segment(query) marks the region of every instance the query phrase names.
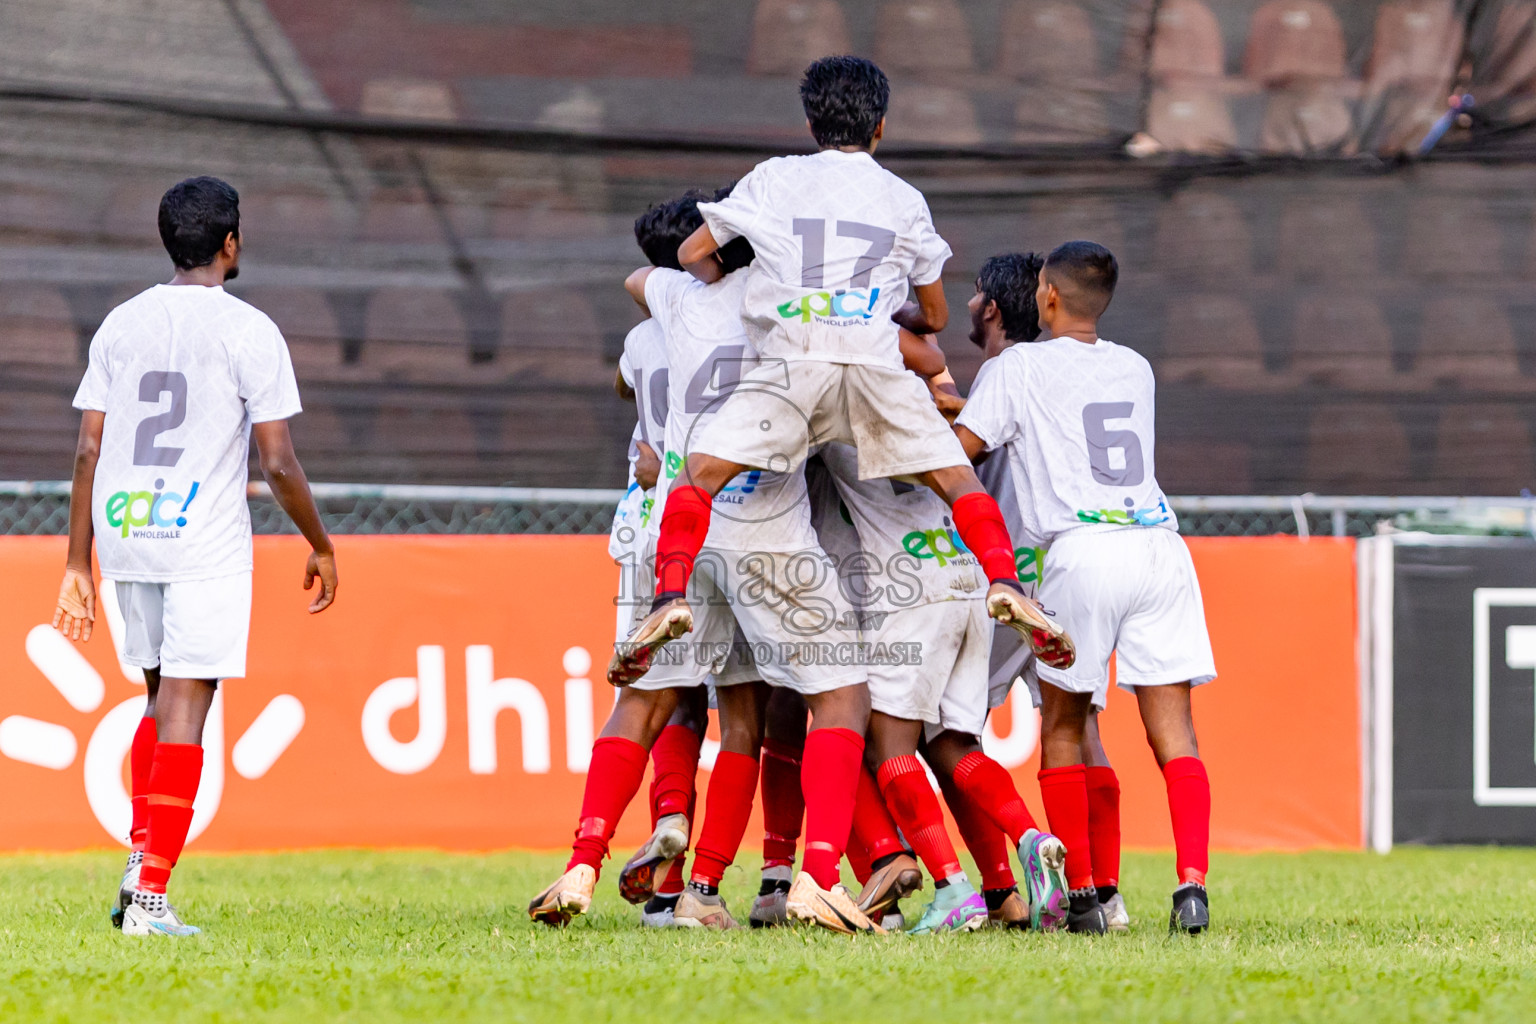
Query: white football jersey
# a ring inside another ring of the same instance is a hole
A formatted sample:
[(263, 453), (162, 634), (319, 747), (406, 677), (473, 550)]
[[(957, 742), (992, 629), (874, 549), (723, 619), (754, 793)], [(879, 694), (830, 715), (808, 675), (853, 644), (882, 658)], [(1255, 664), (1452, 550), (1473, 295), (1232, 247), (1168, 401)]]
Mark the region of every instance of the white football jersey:
[[(735, 387), (743, 373), (759, 364), (759, 355), (747, 338), (739, 312), (749, 273), (742, 269), (709, 286), (686, 273), (657, 267), (646, 280), (646, 303), (665, 336), (669, 374), (663, 472), (656, 489), (656, 508), (664, 507), (666, 491), (682, 470), (692, 444)], [(815, 548), (816, 540), (811, 525), (802, 472), (781, 473), (753, 469), (736, 476), (715, 498), (705, 547), (736, 551), (795, 552)], [(651, 516), (652, 532), (659, 531), (660, 514)]]
[(668, 373), (664, 338), (660, 325), (653, 319), (646, 319), (632, 329), (626, 337), (619, 363), (619, 372), (625, 382), (634, 390), (638, 421), (632, 434), (628, 455), (629, 472), (625, 495), (618, 504), (610, 532), (609, 553), (616, 560), (644, 550), (644, 537), (654, 503), (654, 490), (642, 490), (634, 478), (639, 443), (643, 441), (661, 457), (664, 452), (664, 434), (667, 412), (667, 390)]
[(1068, 337), (1015, 345), (983, 364), (958, 421), (991, 449), (1005, 448), (1014, 485), (1024, 537), (1048, 546), (1053, 538), (1068, 530), (1096, 525), (1177, 529), (1177, 522), (1154, 475), (1155, 380), (1149, 362), (1135, 351), (1102, 339), (1090, 345)]
[(252, 570), (251, 527), (246, 497), (250, 424), (285, 419), (302, 411), (288, 348), (278, 328), (265, 314), (217, 287), (157, 285), (118, 306), (107, 317), (91, 342), (88, 368), (73, 403), (77, 409), (105, 412), (104, 431), (92, 498), (92, 515), (103, 578), (142, 582), (171, 582), (208, 579)]
[[(850, 602), (862, 610), (891, 611), (942, 601), (983, 598), (987, 584), (978, 560), (961, 541), (945, 502), (928, 487), (882, 478), (859, 480), (856, 449), (844, 443), (830, 443), (820, 448), (819, 457), (836, 489), (829, 494), (822, 490), (817, 518), (824, 547), (836, 560)], [(838, 521), (852, 525), (853, 531), (838, 531)], [(851, 549), (846, 534), (856, 531)]]
[(726, 200), (698, 205), (712, 234), (720, 244), (745, 235), (755, 251), (742, 312), (751, 339), (764, 358), (811, 359), (838, 363), (867, 363), (901, 369), (897, 328), (890, 317), (907, 301), (909, 281), (921, 286), (938, 280), (951, 249), (935, 231), (926, 201), (918, 190), (879, 165), (869, 153), (827, 150), (811, 155), (779, 157), (762, 162), (740, 180)]

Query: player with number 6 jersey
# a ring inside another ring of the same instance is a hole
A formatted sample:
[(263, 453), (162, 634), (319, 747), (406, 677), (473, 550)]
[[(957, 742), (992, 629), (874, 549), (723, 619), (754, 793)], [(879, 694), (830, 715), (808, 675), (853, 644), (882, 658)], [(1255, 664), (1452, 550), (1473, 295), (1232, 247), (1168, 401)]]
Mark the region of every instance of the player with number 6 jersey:
[(53, 624), (75, 639), (88, 641), (96, 614), (91, 541), (122, 612), (121, 660), (144, 671), (149, 701), (131, 747), (132, 851), (120, 885), (112, 920), (128, 935), (186, 936), (199, 930), (182, 922), (166, 897), (166, 885), (186, 839), (201, 775), (203, 726), (220, 680), (244, 676), (251, 607), (252, 538), (246, 495), (248, 447), (253, 430), (272, 493), (312, 546), (304, 586), (322, 585), (309, 610), (319, 613), (334, 601), (337, 581), (332, 547), (293, 449), (286, 421), (301, 409), (287, 344), (272, 320), (222, 288), (237, 276), (241, 244), (238, 193), (219, 178), (200, 177), (181, 182), (166, 192), (159, 207), (159, 232), (176, 269), (172, 282), (151, 287), (110, 312), (91, 343), (88, 368), (74, 401), (83, 414), (72, 488), (69, 555)]
[(1052, 828), (1068, 846), (1069, 927), (1101, 932), (1107, 925), (1095, 888), (1089, 841), (1089, 806), (1083, 745), (1090, 708), (1105, 704), (1111, 655), (1117, 655), (1117, 684), (1136, 695), (1150, 745), (1164, 773), (1175, 834), (1180, 885), (1173, 896), (1172, 928), (1197, 933), (1209, 925), (1205, 881), (1210, 813), (1209, 783), (1197, 750), (1189, 690), (1215, 679), (1215, 667), (1194, 566), (1154, 473), (1154, 375), (1145, 357), (1098, 336), (1098, 320), (1110, 303), (1118, 277), (1118, 263), (1107, 248), (1078, 240), (1053, 249), (1040, 272), (1036, 295), (1040, 324), (1051, 340), (1010, 346), (984, 365), (954, 429), (971, 458), (995, 448), (1005, 451), (1025, 527), (1049, 546), (1041, 597), (1071, 627), (1080, 649), (1073, 666), (1037, 665), (1042, 711), (1042, 793)]

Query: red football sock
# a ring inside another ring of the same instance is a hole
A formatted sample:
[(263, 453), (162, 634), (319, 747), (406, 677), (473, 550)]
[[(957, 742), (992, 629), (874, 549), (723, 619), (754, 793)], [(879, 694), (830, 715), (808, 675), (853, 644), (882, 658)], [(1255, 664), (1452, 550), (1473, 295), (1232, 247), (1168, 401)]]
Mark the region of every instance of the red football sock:
[(805, 810), (801, 781), (801, 767), (802, 749), (768, 737), (762, 745), (761, 788), (765, 832), (763, 844), (764, 867), (789, 866), (793, 864)]
[(1067, 848), (1066, 870), (1068, 885), (1073, 890), (1089, 887), (1093, 882), (1088, 802), (1084, 765), (1078, 765), (1040, 770), (1038, 777), (1050, 829)]
[(1038, 827), (1005, 768), (993, 759), (978, 751), (972, 751), (964, 756), (957, 765), (953, 777), (957, 789), (968, 798), (1006, 834), (1010, 842), (1016, 846), (1026, 831)]
[(978, 558), (988, 579), (992, 581), (1018, 579), (1013, 548), (1004, 519), (994, 499), (983, 490), (963, 495), (955, 501), (951, 509), (953, 521), (964, 545)]
[(904, 852), (906, 848), (875, 779), (865, 768), (861, 768), (858, 775), (851, 831), (851, 836), (868, 859), (873, 861), (895, 853)]
[(973, 800), (957, 789), (952, 788), (945, 793), (947, 803), (967, 848), (976, 862), (984, 889), (1008, 889), (1016, 886), (1016, 880), (1011, 868), (1009, 843), (1006, 836)]
[(1107, 766), (1087, 766), (1086, 773), (1089, 809), (1089, 828), (1094, 881), (1095, 886), (1118, 886), (1121, 841), (1119, 807), (1120, 791), (1117, 777), (1113, 769)]
[(131, 819), (130, 838), (133, 850), (143, 852), (148, 820), (148, 788), (157, 736), (156, 719), (151, 715), (141, 718), (133, 738), (130, 757), (131, 801)]
[(1198, 757), (1188, 756), (1171, 760), (1163, 767), (1176, 850), (1176, 864), (1180, 883), (1196, 882), (1204, 886), (1208, 867), (1211, 798), (1208, 776), (1203, 762)]
[(700, 738), (692, 729), (681, 725), (669, 725), (662, 730), (652, 748), (653, 780), (651, 796), (653, 820), (674, 813), (686, 813), (693, 796), (700, 752)]
[(625, 809), (635, 796), (643, 780), (647, 757), (646, 749), (631, 740), (621, 737), (602, 737), (594, 743), (584, 790), (581, 812), (572, 853), (566, 869), (585, 863), (599, 871), (608, 851), (609, 842)]
[(915, 756), (905, 755), (886, 760), (878, 768), (878, 781), (887, 805), (894, 813), (906, 836), (934, 879), (939, 881), (962, 873), (961, 865), (944, 823), (941, 810), (921, 764)]
[(685, 880), (684, 867), (685, 857), (680, 856), (672, 861), (664, 878), (656, 889), (656, 895), (661, 896), (671, 896), (680, 895), (685, 887)]
[(203, 749), (198, 744), (177, 744), (156, 742), (147, 787), (147, 822), (144, 855), (140, 879), (140, 888), (149, 893), (164, 893), (172, 869), (177, 862), (184, 846), (193, 816), (193, 805), (200, 780), (203, 762)]
[(857, 881), (862, 886), (867, 883), (872, 874), (871, 860), (867, 850), (860, 841), (856, 832), (851, 833), (846, 854), (851, 868)]
[(660, 523), (656, 549), (657, 594), (684, 592), (693, 570), (695, 560), (708, 534), (713, 497), (701, 488), (685, 484), (670, 488)]
[(863, 736), (851, 730), (842, 728), (813, 728), (807, 738), (803, 762), (802, 783), (806, 806), (805, 845), (802, 867), (820, 887), (828, 889), (839, 882), (841, 858), (850, 834), (859, 777), (862, 771)]
[(699, 840), (696, 847), (691, 875), (693, 881), (718, 886), (725, 871), (733, 862), (746, 830), (757, 786), (759, 767), (757, 758), (730, 751), (721, 751), (717, 757), (706, 796), (706, 808)]

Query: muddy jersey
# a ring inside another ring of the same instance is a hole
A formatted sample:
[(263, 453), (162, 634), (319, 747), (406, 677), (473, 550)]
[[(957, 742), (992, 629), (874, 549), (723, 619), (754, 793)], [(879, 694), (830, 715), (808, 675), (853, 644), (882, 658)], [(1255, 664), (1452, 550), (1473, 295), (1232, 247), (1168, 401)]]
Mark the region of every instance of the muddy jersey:
[(1047, 546), (1062, 532), (1096, 526), (1178, 529), (1176, 519), (1154, 475), (1155, 380), (1149, 363), (1135, 351), (1102, 339), (1090, 345), (1067, 337), (1039, 342), (1014, 345), (984, 364), (958, 421), (991, 449), (1004, 448), (1017, 497), (1023, 535)]
[(952, 250), (935, 231), (926, 201), (918, 190), (878, 164), (869, 153), (826, 150), (815, 154), (779, 157), (762, 162), (740, 180), (726, 200), (698, 205), (712, 235), (721, 244), (746, 236), (757, 256), (749, 271), (742, 311), (751, 338), (764, 358), (874, 364), (901, 369), (897, 327), (890, 318), (907, 301), (909, 284), (924, 285), (937, 281)]
[(92, 516), (102, 575), (108, 579), (141, 582), (172, 582), (211, 579), (252, 569), (251, 527), (247, 500), (249, 437), (252, 423), (286, 419), (302, 411), (288, 348), (278, 328), (266, 315), (217, 286), (157, 285), (124, 302), (107, 316), (91, 342), (88, 365), (73, 406), (106, 414), (92, 497)]
[[(882, 478), (859, 481), (855, 448), (834, 442), (820, 448), (819, 458), (834, 488), (817, 488), (818, 517), (824, 546), (836, 560), (851, 601), (862, 610), (887, 611), (950, 600), (983, 598), (987, 584), (978, 561), (959, 538), (946, 504), (929, 488)], [(839, 521), (853, 530), (838, 529)]]

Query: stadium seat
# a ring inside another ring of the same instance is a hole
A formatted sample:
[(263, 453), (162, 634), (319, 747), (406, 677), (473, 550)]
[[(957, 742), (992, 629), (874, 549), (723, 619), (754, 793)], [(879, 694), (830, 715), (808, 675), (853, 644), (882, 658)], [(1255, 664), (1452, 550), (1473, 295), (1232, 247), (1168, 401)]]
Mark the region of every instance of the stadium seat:
[(893, 91), (888, 116), (888, 130), (906, 142), (936, 145), (975, 145), (983, 140), (973, 102), (963, 90), (945, 87), (909, 85)]
[(264, 286), (238, 290), (237, 295), (272, 318), (282, 332), (288, 344), (295, 371), (301, 386), (308, 381), (351, 381), (366, 376), (355, 366), (347, 365), (344, 360), (346, 331), (337, 318), (334, 306), (322, 291), (308, 288)]
[(1220, 78), (1225, 74), (1225, 53), (1220, 24), (1208, 6), (1200, 0), (1165, 0), (1157, 9), (1149, 68), (1151, 74), (1160, 80), (1195, 77)]
[(1172, 272), (1204, 278), (1246, 276), (1252, 268), (1252, 246), (1251, 235), (1241, 210), (1233, 199), (1221, 193), (1193, 189), (1181, 192), (1160, 206), (1156, 239), (1156, 255)]
[(1397, 386), (1397, 376), (1393, 368), (1391, 331), (1380, 307), (1369, 297), (1356, 292), (1307, 295), (1299, 301), (1296, 313), (1291, 358), (1292, 371), (1306, 384), (1355, 390), (1380, 390)]
[[(511, 292), (503, 299), (501, 346), (495, 360), (494, 371), (499, 378), (511, 374), (532, 374), (544, 379), (599, 387), (611, 384), (615, 366), (604, 360), (602, 326), (591, 302), (579, 291), (572, 289), (563, 292), (559, 306), (550, 304), (544, 291)], [(632, 320), (622, 328), (627, 331)]]
[(1432, 470), (1433, 489), (1442, 493), (1476, 494), (1513, 494), (1530, 485), (1533, 474), (1533, 447), (1529, 421), (1520, 409), (1506, 405), (1485, 403), (1450, 407), (1442, 411)]
[(888, 73), (921, 77), (971, 72), (974, 67), (972, 40), (963, 10), (957, 0), (901, 0), (886, 4), (880, 9), (875, 28), (875, 60)]
[(1059, 0), (1016, 0), (1004, 12), (1001, 21), (997, 67), (1000, 73), (1019, 80), (1052, 82), (1058, 85), (1097, 76), (1099, 60), (1090, 14), (1076, 3)]
[(264, 245), (269, 242), (326, 242), (349, 237), (352, 214), (345, 199), (316, 188), (297, 188), (273, 190), (251, 188), (241, 191), (241, 227), (248, 244)]
[(1490, 296), (1452, 291), (1436, 298), (1427, 304), (1421, 316), (1421, 331), (1414, 364), (1415, 375), (1423, 382), (1439, 387), (1451, 385), (1488, 390), (1528, 389), (1528, 385), (1519, 372), (1514, 331), (1501, 303)]
[(452, 89), (447, 83), (431, 79), (390, 77), (370, 80), (363, 85), (359, 112), (367, 116), (413, 120), (452, 121), (459, 117)]
[(1237, 136), (1226, 100), (1217, 90), (1205, 84), (1178, 82), (1154, 89), (1149, 103), (1146, 132), (1165, 149), (1176, 152), (1216, 154), (1226, 153), (1237, 146)]
[(74, 324), (74, 317), (64, 296), (52, 286), (22, 282), (0, 283), (0, 366), (11, 364), (29, 364), (49, 366), (81, 366), (79, 335)]
[(1321, 0), (1271, 0), (1256, 11), (1251, 19), (1244, 61), (1244, 75), (1250, 79), (1268, 86), (1286, 85), (1298, 80), (1332, 80), (1346, 77), (1346, 47), (1342, 27), (1332, 7)]
[(1405, 429), (1391, 406), (1367, 404), (1325, 405), (1313, 414), (1309, 428), (1302, 487), (1321, 493), (1391, 494), (1407, 492), (1412, 486), (1409, 463), (1410, 447)]
[(1472, 196), (1434, 195), (1421, 192), (1410, 205), (1405, 218), (1408, 229), (1403, 265), (1410, 273), (1428, 280), (1443, 277), (1488, 279), (1500, 277), (1504, 273), (1499, 226), (1483, 200)]
[(758, 0), (754, 18), (748, 57), (748, 70), (750, 74), (770, 76), (800, 76), (810, 62), (827, 55), (846, 53), (852, 49), (842, 8), (836, 0)]
[(1023, 86), (1015, 108), (1015, 141), (1042, 143), (1098, 143), (1122, 130), (1111, 119), (1103, 98), (1098, 92), (1088, 89), (1074, 89), (1044, 84)]
[(453, 295), (449, 292), (419, 288), (391, 288), (379, 290), (368, 302), (366, 336), (359, 363), (389, 379), (416, 380), (459, 380), (466, 376), (469, 360), (468, 338), (462, 313)]
[(1379, 253), (1375, 229), (1363, 205), (1354, 197), (1324, 194), (1296, 195), (1285, 202), (1280, 215), (1276, 261), (1279, 272), (1287, 278), (1307, 282), (1338, 278), (1356, 279), (1376, 276), (1379, 266)]
[(375, 190), (367, 199), (359, 230), (359, 238), (367, 242), (441, 244), (445, 238), (438, 218), (425, 196), (420, 190), (412, 188), (388, 188)]
[(1260, 134), (1259, 149), (1266, 153), (1299, 156), (1330, 155), (1349, 155), (1354, 149), (1354, 115), (1350, 102), (1326, 84), (1312, 84), (1271, 91), (1268, 96)]
[(1269, 383), (1264, 366), (1262, 342), (1254, 316), (1241, 299), (1231, 295), (1195, 294), (1179, 300), (1164, 325), (1162, 343), (1163, 358), (1157, 364), (1158, 379), (1163, 382), (1196, 384), (1243, 390), (1259, 390)]
[(1436, 83), (1442, 93), (1448, 91), (1461, 58), (1464, 29), (1462, 18), (1458, 16), (1454, 0), (1390, 0), (1378, 9), (1375, 22), (1371, 55), (1365, 73), (1367, 87), (1374, 92), (1397, 84), (1428, 81)]

